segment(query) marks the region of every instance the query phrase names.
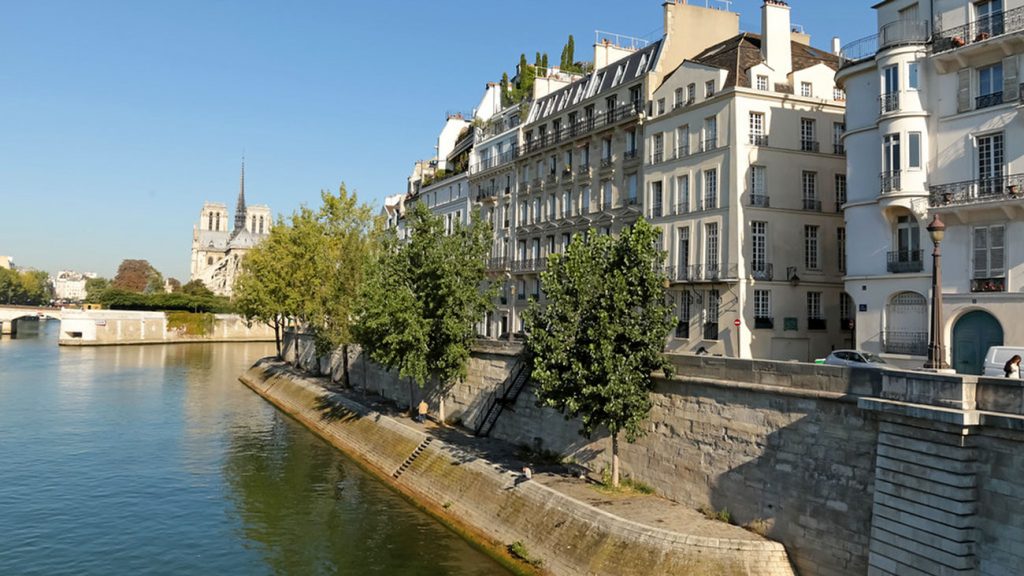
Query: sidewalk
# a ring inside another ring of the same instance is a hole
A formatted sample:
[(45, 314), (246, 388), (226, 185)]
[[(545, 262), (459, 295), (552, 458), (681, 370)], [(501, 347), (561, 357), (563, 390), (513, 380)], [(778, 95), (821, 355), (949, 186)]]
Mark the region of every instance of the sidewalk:
[(521, 449), (506, 442), (490, 438), (477, 438), (462, 428), (440, 425), (431, 420), (421, 423), (416, 422), (407, 411), (399, 410), (393, 403), (376, 395), (337, 386), (329, 386), (331, 391), (433, 437), (505, 470), (519, 472), (529, 463), (533, 472), (532, 480), (574, 499), (626, 520), (655, 528), (692, 536), (733, 540), (764, 541), (765, 538), (738, 526), (707, 518), (699, 511), (655, 495), (617, 493), (601, 490), (593, 478), (581, 478), (565, 465), (523, 461)]

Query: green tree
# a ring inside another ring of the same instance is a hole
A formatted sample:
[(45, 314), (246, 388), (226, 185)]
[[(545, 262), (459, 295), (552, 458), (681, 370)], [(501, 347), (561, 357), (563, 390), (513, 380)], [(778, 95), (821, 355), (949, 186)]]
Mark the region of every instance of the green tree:
[(20, 278), (19, 274), (15, 271), (4, 268), (0, 268), (0, 302), (7, 304), (20, 304), (25, 298), (24, 286)]
[(170, 276), (167, 280), (167, 283), (170, 287), (172, 293), (176, 293), (181, 292), (182, 286), (181, 282), (176, 278)]
[(112, 287), (121, 290), (132, 292), (143, 292), (146, 290), (153, 272), (155, 271), (147, 260), (137, 259), (125, 259), (120, 264), (116, 275), (112, 282)]
[(180, 292), (188, 295), (208, 297), (213, 297), (214, 295), (213, 291), (208, 288), (201, 280), (195, 279), (197, 280), (192, 280), (181, 286)]
[(491, 248), (491, 225), (481, 218), (475, 218), (468, 227), (457, 222), (452, 233), (446, 235), (442, 219), (434, 215), (421, 203), (416, 203), (407, 214), (407, 225), (411, 238), (400, 243), (392, 233), (388, 235), (364, 285), (358, 324), (355, 331), (357, 341), (363, 345), (372, 360), (391, 369), (397, 369), (400, 375), (422, 387), (431, 377), (445, 387), (465, 378), (475, 332), (474, 326), (492, 306), (495, 287), (486, 282), (485, 260)]
[(22, 304), (31, 305), (35, 305), (48, 304), (53, 296), (53, 290), (49, 280), (49, 274), (44, 271), (34, 270), (19, 272), (19, 280), (22, 285), (23, 291)]
[[(258, 245), (249, 251), (241, 264), (241, 270), (236, 279), (233, 289), (233, 300), (240, 313), (249, 321), (256, 320), (269, 325), (274, 329), (277, 355), (281, 357), (281, 342), (282, 332), (290, 315), (292, 295), (295, 291), (291, 279), (291, 266), (286, 260), (291, 229), (283, 219), (279, 219), (266, 238)], [(189, 288), (189, 282), (183, 289)]]
[(147, 279), (144, 293), (149, 294), (165, 293), (165, 282), (162, 274), (154, 268), (150, 267), (150, 270)]
[(95, 303), (99, 301), (101, 295), (110, 285), (110, 280), (100, 277), (86, 279), (85, 285), (86, 295), (85, 302)]
[(533, 361), (532, 377), (538, 383), (537, 396), (542, 404), (559, 410), (568, 418), (579, 418), (582, 424), (580, 434), (589, 438), (598, 430), (607, 429), (612, 441), (612, 483), (619, 485), (619, 437), (622, 433), (630, 443), (644, 433), (642, 425), (651, 408), (650, 392), (654, 385), (652, 371), (661, 370), (668, 376), (673, 369), (663, 354), (666, 337), (673, 323), (671, 309), (666, 302), (664, 275), (660, 272), (664, 254), (655, 248), (659, 232), (641, 218), (632, 228), (624, 231), (618, 239), (601, 235), (576, 236), (564, 255), (550, 255), (547, 271), (540, 275), (547, 300), (544, 307), (533, 301), (524, 315), (527, 349)]

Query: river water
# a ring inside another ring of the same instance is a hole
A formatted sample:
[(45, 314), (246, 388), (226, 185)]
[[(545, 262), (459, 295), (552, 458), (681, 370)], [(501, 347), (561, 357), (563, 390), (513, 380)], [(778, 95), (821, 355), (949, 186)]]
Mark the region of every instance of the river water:
[(357, 467), (354, 463), (239, 383), (236, 376), (257, 359), (272, 353), (272, 344), (208, 344), (63, 348), (56, 346), (57, 321), (45, 323), (38, 337), (23, 339), (0, 338), (0, 575), (79, 575), (194, 574), (229, 575), (295, 574), (477, 575), (508, 574), (499, 565)]

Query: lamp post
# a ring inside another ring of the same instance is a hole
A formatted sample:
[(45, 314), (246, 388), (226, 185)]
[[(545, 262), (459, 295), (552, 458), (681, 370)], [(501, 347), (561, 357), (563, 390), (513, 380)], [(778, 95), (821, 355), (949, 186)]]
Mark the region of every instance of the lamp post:
[(946, 228), (936, 213), (927, 228), (933, 242), (932, 299), (931, 304), (932, 308), (928, 360), (924, 365), (924, 369), (937, 370), (944, 370), (949, 368), (944, 359), (944, 347), (942, 323), (941, 257), (941, 249), (940, 245)]

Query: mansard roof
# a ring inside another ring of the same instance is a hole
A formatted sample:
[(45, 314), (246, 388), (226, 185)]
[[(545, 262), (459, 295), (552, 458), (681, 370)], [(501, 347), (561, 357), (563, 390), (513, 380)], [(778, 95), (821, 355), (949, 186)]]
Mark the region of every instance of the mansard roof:
[[(751, 67), (764, 62), (761, 52), (762, 37), (758, 34), (742, 33), (720, 43), (713, 45), (694, 57), (690, 61), (726, 70), (730, 72), (722, 88), (736, 86), (749, 87), (751, 84), (748, 72)], [(792, 71), (798, 71), (819, 64), (823, 64), (834, 70), (838, 70), (839, 66), (838, 56), (795, 41), (791, 41)]]
[(584, 101), (612, 91), (623, 85), (643, 77), (643, 75), (653, 69), (663, 43), (659, 40), (631, 54), (589, 74), (552, 93), (537, 100), (531, 108), (527, 124), (555, 115)]

